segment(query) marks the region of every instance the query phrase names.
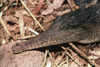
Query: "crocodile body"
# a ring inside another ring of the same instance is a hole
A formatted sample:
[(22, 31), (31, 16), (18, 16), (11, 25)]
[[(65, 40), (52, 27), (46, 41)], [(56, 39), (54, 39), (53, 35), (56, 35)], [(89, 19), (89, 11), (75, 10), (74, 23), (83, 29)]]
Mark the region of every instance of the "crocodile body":
[(54, 24), (52, 25), (45, 31), (34, 38), (29, 40), (28, 41), (19, 43), (13, 46), (12, 49), (14, 53), (18, 53), (22, 52), (26, 50), (36, 49), (37, 48), (49, 46), (54, 45), (65, 43), (74, 42), (87, 43), (91, 43), (100, 41), (100, 4), (97, 3), (97, 4), (91, 6), (87, 8), (82, 10), (81, 9), (75, 10), (77, 11), (71, 12), (69, 13), (56, 18)]

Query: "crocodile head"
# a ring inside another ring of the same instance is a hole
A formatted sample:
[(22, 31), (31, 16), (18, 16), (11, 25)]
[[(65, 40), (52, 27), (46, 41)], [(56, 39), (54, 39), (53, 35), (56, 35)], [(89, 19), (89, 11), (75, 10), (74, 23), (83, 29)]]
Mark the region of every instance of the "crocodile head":
[(17, 44), (12, 47), (13, 52), (16, 53), (22, 52), (26, 50), (36, 49), (37, 48), (49, 46), (59, 44), (71, 42), (76, 42), (87, 43), (91, 43), (95, 42), (100, 41), (100, 4), (98, 5), (92, 5), (92, 6), (87, 8), (83, 10), (80, 9), (73, 12), (71, 12), (69, 13), (56, 18), (56, 20), (55, 20), (53, 25), (52, 25), (45, 31), (34, 38), (29, 40), (25, 42), (22, 42)]

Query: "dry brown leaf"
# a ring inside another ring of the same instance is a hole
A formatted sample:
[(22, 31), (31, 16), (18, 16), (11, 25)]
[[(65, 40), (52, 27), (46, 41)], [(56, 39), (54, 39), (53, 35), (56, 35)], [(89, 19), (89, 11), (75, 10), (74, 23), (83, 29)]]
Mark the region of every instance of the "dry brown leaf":
[(19, 21), (20, 31), (21, 36), (22, 38), (25, 34), (24, 24), (22, 12), (18, 11), (19, 12), (16, 12), (15, 16), (19, 18), (19, 20), (18, 23)]
[(4, 20), (5, 22), (10, 21), (13, 23), (18, 24), (17, 20), (18, 22), (18, 19), (12, 15), (8, 15), (10, 16), (4, 16)]
[(90, 56), (87, 56), (91, 59), (96, 59), (100, 58), (100, 44), (99, 42), (99, 47), (95, 46), (92, 50), (89, 49)]
[(21, 10), (16, 11), (16, 13), (19, 12), (23, 15), (30, 16), (30, 15), (25, 9), (21, 9)]
[(59, 11), (57, 14), (57, 16), (60, 16), (67, 13), (71, 12), (71, 9), (67, 9), (63, 11)]
[(55, 17), (51, 15), (49, 16), (43, 20), (44, 24), (45, 24), (55, 19), (57, 17)]
[(61, 6), (64, 1), (65, 0), (54, 0), (53, 4), (50, 5), (46, 10), (42, 12), (42, 16), (43, 15), (51, 14), (53, 11), (53, 10), (58, 8), (61, 7)]
[(37, 15), (41, 8), (44, 1), (45, 0), (40, 0), (37, 6), (34, 10), (34, 15)]

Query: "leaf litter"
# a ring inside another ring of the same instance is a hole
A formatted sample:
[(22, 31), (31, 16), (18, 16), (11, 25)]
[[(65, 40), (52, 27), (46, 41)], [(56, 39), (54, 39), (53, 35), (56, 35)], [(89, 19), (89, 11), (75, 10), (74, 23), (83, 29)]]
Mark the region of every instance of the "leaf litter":
[[(21, 2), (20, 0), (1, 0), (0, 3), (0, 9), (1, 7), (0, 12), (1, 14), (0, 15), (2, 19), (5, 26), (6, 26), (7, 30), (6, 31), (4, 27), (0, 22), (0, 45), (6, 44), (13, 41), (17, 40), (22, 39), (22, 40), (29, 39), (32, 37), (34, 37), (40, 33), (44, 31), (43, 30), (38, 24), (32, 17), (29, 13), (25, 8)], [(27, 0), (23, 1), (23, 2), (31, 12), (41, 25), (44, 29), (45, 31), (52, 23), (53, 25), (53, 20), (56, 19), (57, 16), (61, 16), (62, 15), (70, 12), (76, 10), (74, 9), (79, 9), (79, 6), (78, 6), (74, 4), (74, 0), (67, 0), (68, 2), (68, 3), (64, 0)], [(66, 47), (67, 52), (69, 52), (74, 59), (76, 61), (73, 61), (71, 57), (69, 57), (68, 55), (62, 48), (59, 52), (59, 48), (57, 51), (51, 51), (47, 60), (47, 62), (45, 66), (46, 67), (46, 66), (51, 67), (51, 66), (53, 67), (61, 67), (69, 65), (71, 67), (83, 67), (88, 64), (87, 63), (84, 59), (80, 58), (80, 57), (76, 52), (72, 51), (70, 47)], [(87, 46), (81, 46), (80, 49), (82, 48), (82, 52), (83, 51), (87, 53), (87, 49), (86, 51)], [(89, 53), (93, 53), (93, 54), (97, 53), (97, 50), (93, 52), (94, 51), (89, 50)], [(50, 54), (53, 56), (51, 57), (55, 60), (50, 59)], [(11, 32), (8, 35), (7, 31)], [(55, 61), (56, 65), (52, 63), (54, 63)], [(71, 6), (71, 10), (70, 8)], [(30, 30), (31, 28), (31, 32)], [(67, 59), (67, 55), (68, 57)], [(49, 64), (50, 66), (48, 66)], [(84, 47), (86, 48), (83, 48)], [(98, 57), (98, 54), (97, 55)], [(67, 61), (68, 60), (68, 63)]]

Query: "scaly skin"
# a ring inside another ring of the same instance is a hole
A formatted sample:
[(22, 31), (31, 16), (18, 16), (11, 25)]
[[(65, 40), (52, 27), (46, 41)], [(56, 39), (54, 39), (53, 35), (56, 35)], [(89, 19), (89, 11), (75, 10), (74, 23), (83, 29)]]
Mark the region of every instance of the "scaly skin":
[(100, 4), (95, 4), (97, 5), (93, 5), (83, 10), (80, 9), (73, 12), (71, 12), (67, 14), (61, 16), (56, 19), (53, 25), (49, 26), (51, 27), (39, 35), (32, 39), (25, 42), (22, 42), (17, 44), (12, 47), (12, 51), (15, 53), (19, 53), (24, 51), (38, 48), (43, 47), (54, 45), (64, 43), (74, 42), (87, 43), (91, 43), (100, 41)]

